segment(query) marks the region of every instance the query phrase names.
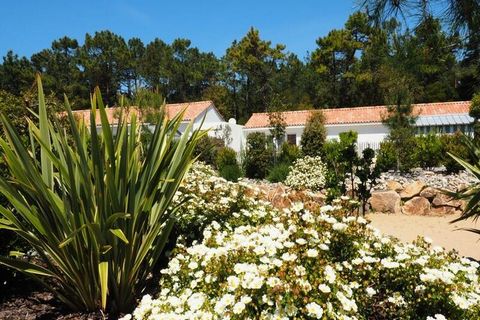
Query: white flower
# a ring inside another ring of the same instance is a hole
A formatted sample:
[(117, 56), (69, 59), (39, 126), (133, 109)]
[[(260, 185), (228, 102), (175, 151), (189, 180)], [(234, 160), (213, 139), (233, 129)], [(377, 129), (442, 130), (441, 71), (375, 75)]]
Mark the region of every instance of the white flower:
[(337, 231), (343, 231), (347, 229), (348, 225), (347, 225), (343, 223), (335, 223), (332, 228)]
[(383, 266), (388, 269), (392, 269), (397, 268), (401, 265), (397, 262), (393, 261), (389, 258), (385, 258), (387, 259), (382, 259), (381, 262), (382, 266)]
[(356, 312), (357, 310), (357, 306), (354, 300), (348, 299), (343, 293), (339, 291), (336, 295), (337, 298), (340, 302), (342, 304), (343, 310), (348, 311), (352, 311)]
[(321, 306), (314, 302), (313, 302), (306, 304), (306, 308), (309, 316), (313, 317), (320, 320), (323, 314), (323, 309)]
[(313, 258), (317, 257), (318, 255), (318, 250), (314, 249), (308, 249), (306, 253), (308, 257)]
[(324, 284), (320, 284), (318, 287), (319, 290), (324, 293), (330, 293), (331, 291), (330, 287), (328, 285)]
[(324, 273), (325, 276), (327, 281), (330, 283), (334, 283), (336, 278), (336, 274), (334, 269), (330, 266), (328, 264), (325, 268)]
[(448, 319), (444, 316), (440, 314), (435, 314), (435, 316), (433, 317), (429, 316), (425, 319), (428, 320), (446, 320)]
[(295, 242), (300, 245), (303, 245), (307, 243), (307, 242), (306, 240), (302, 238), (297, 238)]
[(238, 314), (237, 315), (242, 313), (246, 306), (244, 302), (240, 301), (234, 304), (236, 305), (233, 306), (233, 310), (234, 314)]
[(239, 287), (240, 283), (240, 279), (238, 277), (234, 276), (229, 276), (227, 279), (228, 286), (231, 291), (233, 291), (237, 288)]
[(372, 296), (376, 294), (377, 293), (376, 290), (370, 287), (367, 287), (365, 290), (367, 294), (367, 295)]
[(189, 306), (190, 310), (194, 311), (200, 309), (205, 301), (205, 295), (202, 293), (195, 293), (187, 299), (187, 305)]

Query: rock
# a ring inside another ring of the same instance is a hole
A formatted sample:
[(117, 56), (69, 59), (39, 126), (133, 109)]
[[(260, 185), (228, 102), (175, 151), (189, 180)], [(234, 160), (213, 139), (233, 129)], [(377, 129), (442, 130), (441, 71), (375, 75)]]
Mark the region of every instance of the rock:
[(413, 183), (407, 184), (404, 188), (400, 193), (400, 197), (403, 199), (409, 199), (419, 195), (421, 191), (425, 188), (425, 184), (423, 182), (419, 181), (414, 181)]
[(426, 215), (430, 214), (430, 211), (431, 207), (430, 203), (427, 198), (416, 196), (404, 203), (402, 210), (403, 214), (410, 215)]
[(432, 202), (433, 206), (438, 207), (447, 206), (456, 208), (460, 208), (462, 205), (462, 201), (460, 200), (454, 199), (451, 197), (443, 193), (438, 193), (435, 197)]
[(461, 210), (459, 210), (453, 207), (447, 206), (444, 206), (440, 207), (432, 207), (430, 211), (431, 213), (431, 215), (438, 215), (442, 216), (447, 215), (460, 214), (461, 212)]
[(392, 213), (396, 214), (401, 212), (400, 201), (401, 201), (400, 197), (398, 193), (394, 191), (380, 191), (378, 192), (374, 192), (368, 202), (370, 204), (372, 212)]
[(394, 180), (389, 180), (386, 182), (386, 186), (388, 190), (392, 190), (398, 192), (402, 190), (403, 188), (403, 186), (398, 182)]
[(435, 197), (439, 192), (437, 189), (431, 187), (427, 187), (421, 191), (419, 195), (421, 197), (423, 197), (429, 199), (430, 201), (434, 199)]

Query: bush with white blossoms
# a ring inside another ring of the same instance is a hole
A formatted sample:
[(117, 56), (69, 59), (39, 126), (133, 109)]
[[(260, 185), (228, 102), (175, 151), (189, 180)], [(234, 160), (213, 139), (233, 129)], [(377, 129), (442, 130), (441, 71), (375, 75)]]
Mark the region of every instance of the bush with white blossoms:
[(284, 183), (288, 186), (296, 190), (307, 189), (314, 191), (318, 191), (322, 189), (325, 185), (326, 168), (321, 158), (322, 157), (316, 157), (306, 156), (296, 160), (293, 165)]
[(227, 219), (231, 226), (245, 224), (252, 211), (257, 210), (264, 213), (250, 218), (257, 219), (261, 222), (264, 216), (271, 212), (269, 209), (270, 204), (260, 199), (259, 196), (260, 190), (246, 183), (242, 182), (235, 183), (228, 181), (221, 177), (210, 166), (196, 161), (186, 176), (182, 185), (177, 192), (175, 201), (186, 201), (185, 205), (181, 207), (180, 212), (176, 215), (179, 217), (176, 229), (179, 234), (189, 242), (196, 239), (201, 239), (204, 228), (214, 221), (222, 225)]
[(190, 245), (178, 244), (166, 269), (161, 271), (160, 292), (154, 297), (144, 296), (139, 305), (126, 319), (346, 319), (480, 319), (480, 275), (478, 263), (457, 256), (438, 247), (432, 247), (428, 239), (420, 239), (413, 244), (403, 244), (378, 232), (363, 218), (345, 217), (345, 211), (339, 206), (324, 206), (317, 212), (309, 212), (300, 203), (280, 212), (266, 203), (257, 202), (250, 211), (224, 220), (222, 225), (213, 220), (203, 231), (203, 240)]

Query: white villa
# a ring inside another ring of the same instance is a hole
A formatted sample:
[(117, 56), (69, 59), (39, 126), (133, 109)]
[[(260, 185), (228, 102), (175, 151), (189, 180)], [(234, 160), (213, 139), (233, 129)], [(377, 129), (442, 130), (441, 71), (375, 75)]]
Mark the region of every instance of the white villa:
[[(227, 123), (217, 109), (212, 101), (200, 101), (196, 102), (180, 103), (166, 105), (166, 113), (168, 118), (172, 118), (184, 110), (185, 110), (179, 132), (181, 134), (192, 120), (194, 129), (198, 129), (202, 124), (202, 129), (209, 130), (209, 135), (215, 137), (223, 137), (228, 129), (230, 138), (227, 144), (228, 146), (238, 152), (242, 151), (244, 137), (243, 132), (243, 126), (237, 125), (235, 119), (230, 119)], [(114, 107), (110, 108), (106, 108), (107, 115), (110, 123), (114, 124), (117, 120), (118, 109)], [(86, 110), (81, 110), (73, 111), (75, 117), (89, 122), (90, 110)], [(138, 110), (133, 107), (129, 107), (129, 112), (138, 114)], [(96, 124), (100, 124), (100, 115), (97, 114)]]
[[(244, 126), (236, 124), (235, 119), (231, 119), (227, 122), (218, 111), (212, 101), (193, 102), (172, 104), (166, 104), (166, 113), (170, 119), (185, 109), (182, 124), (179, 130), (179, 135), (183, 132), (188, 123), (193, 121), (195, 129), (199, 128), (203, 121), (202, 129), (209, 130), (209, 136), (222, 138), (229, 147), (240, 153), (244, 147), (246, 138), (251, 132), (262, 132), (269, 136), (271, 127), (268, 113), (254, 113)], [(378, 149), (380, 144), (388, 135), (389, 129), (381, 122), (387, 112), (387, 106), (368, 106), (363, 107), (328, 109), (321, 109), (325, 116), (325, 124), (327, 131), (327, 139), (338, 139), (340, 133), (352, 130), (358, 132), (358, 150), (361, 151), (367, 147)], [(470, 101), (460, 101), (456, 102), (449, 102), (418, 104), (413, 105), (413, 113), (417, 116), (416, 125), (418, 133), (438, 132), (453, 133), (459, 130), (466, 133), (471, 133), (473, 119), (469, 115)], [(307, 121), (313, 110), (281, 112), (286, 124), (286, 134), (284, 140), (292, 144), (300, 145), (301, 137)], [(110, 123), (114, 124), (116, 120), (117, 108), (106, 108)], [(88, 121), (90, 110), (73, 111), (77, 117)], [(131, 107), (128, 112), (138, 112), (135, 108)], [(225, 139), (225, 132), (228, 132), (229, 139)], [(100, 123), (99, 114), (96, 123)]]
[[(387, 111), (387, 106), (369, 106), (363, 107), (328, 109), (322, 109), (325, 116), (325, 126), (327, 130), (327, 139), (338, 139), (339, 133), (352, 130), (358, 132), (358, 147), (360, 151), (367, 147), (378, 149), (380, 144), (388, 135), (389, 129), (381, 122)], [(418, 116), (416, 121), (417, 133), (423, 133), (433, 132), (453, 133), (459, 130), (468, 133), (472, 132), (472, 125), (473, 119), (468, 114), (471, 101), (461, 101), (457, 102), (449, 102), (418, 104), (413, 105), (413, 114)], [(292, 144), (300, 145), (301, 137), (307, 121), (312, 110), (281, 112), (286, 124), (286, 141)], [(253, 132), (262, 132), (269, 135), (271, 128), (268, 113), (254, 113), (244, 126), (244, 137)]]

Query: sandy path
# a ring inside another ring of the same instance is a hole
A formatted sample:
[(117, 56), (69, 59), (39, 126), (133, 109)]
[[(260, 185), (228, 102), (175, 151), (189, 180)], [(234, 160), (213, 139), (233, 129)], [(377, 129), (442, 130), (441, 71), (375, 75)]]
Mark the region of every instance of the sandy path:
[(480, 229), (480, 220), (476, 224), (472, 221), (463, 221), (452, 224), (448, 223), (458, 216), (437, 217), (423, 216), (409, 216), (401, 214), (368, 214), (367, 218), (372, 221), (373, 225), (384, 233), (398, 238), (403, 241), (412, 241), (416, 239), (418, 235), (423, 235), (432, 239), (434, 245), (439, 245), (447, 249), (456, 249), (461, 255), (471, 257), (480, 260), (480, 235), (470, 232), (462, 230), (456, 230), (462, 228), (475, 228)]

